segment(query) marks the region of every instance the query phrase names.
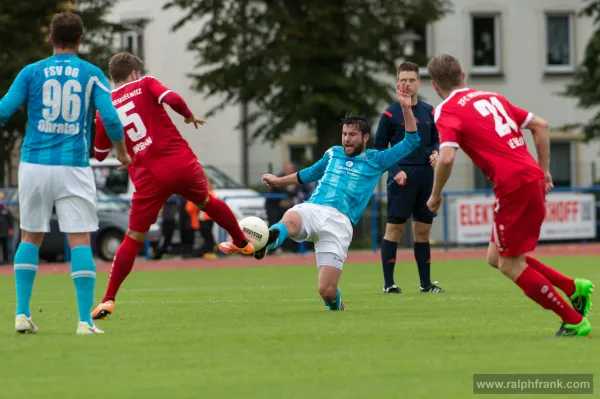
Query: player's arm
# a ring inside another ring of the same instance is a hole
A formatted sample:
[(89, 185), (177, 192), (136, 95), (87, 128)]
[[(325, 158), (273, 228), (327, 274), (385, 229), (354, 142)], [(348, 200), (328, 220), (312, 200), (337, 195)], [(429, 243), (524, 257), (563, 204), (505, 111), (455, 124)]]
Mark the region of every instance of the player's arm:
[[(380, 151), (384, 151), (388, 149), (392, 137), (395, 132), (392, 132), (392, 127), (391, 129), (390, 123), (392, 115), (388, 111), (384, 111), (380, 118), (377, 128), (376, 132), (374, 145), (375, 149)], [(393, 165), (387, 170), (389, 174), (392, 178), (402, 171), (401, 167), (397, 163)]]
[(95, 119), (96, 129), (96, 133), (94, 143), (94, 156), (98, 161), (102, 161), (109, 155), (112, 143), (107, 134), (103, 123), (99, 113), (97, 111)]
[(117, 158), (122, 165), (119, 169), (125, 169), (130, 165), (132, 161), (127, 151), (126, 144), (123, 131), (124, 129), (116, 109), (113, 105), (108, 82), (103, 74), (99, 73), (95, 78), (95, 83), (92, 89), (92, 97), (95, 105), (103, 121), (105, 131), (107, 136), (115, 145)]
[(270, 187), (276, 187), (289, 185), (302, 184), (308, 183), (319, 180), (323, 175), (331, 155), (331, 150), (328, 150), (325, 154), (322, 159), (321, 159), (311, 166), (304, 169), (296, 173), (281, 177), (277, 177), (270, 174), (263, 175), (263, 182)]
[(437, 163), (434, 174), (434, 182), (431, 196), (441, 197), (441, 193), (451, 174), (456, 155), (457, 147), (449, 146), (442, 146)]
[(550, 140), (548, 123), (543, 119), (537, 116), (533, 115), (524, 127), (532, 131), (534, 141), (538, 158), (538, 163), (544, 172), (548, 172), (549, 170)]
[(27, 98), (29, 77), (30, 73), (30, 67), (28, 66), (23, 69), (17, 76), (13, 83), (4, 97), (0, 101), (0, 124), (4, 124), (17, 110), (20, 106), (24, 104)]
[(420, 146), (420, 139), (417, 128), (416, 120), (413, 114), (412, 109), (410, 93), (410, 90), (407, 85), (401, 89), (398, 86), (397, 91), (398, 97), (403, 113), (405, 125), (405, 135), (403, 140), (392, 147), (380, 153), (379, 163), (384, 170), (388, 169), (410, 154)]
[(461, 128), (460, 121), (456, 117), (442, 112), (437, 120), (433, 120), (437, 125), (440, 137), (440, 151), (439, 156), (434, 173), (434, 181), (431, 195), (427, 205), (431, 211), (437, 211), (441, 204), (441, 199), (442, 191), (450, 176), (452, 171), (461, 136)]
[(194, 123), (197, 129), (198, 124), (204, 124), (205, 122), (194, 115), (183, 98), (177, 93), (163, 85), (160, 81), (152, 77), (147, 77), (146, 82), (148, 88), (159, 104), (168, 104), (174, 111), (183, 116), (186, 123)]
[(526, 110), (525, 110), (514, 105), (504, 98), (505, 104), (521, 129), (528, 129), (532, 131), (537, 154), (538, 154), (538, 163), (545, 175), (546, 187), (546, 191), (550, 191), (554, 187), (549, 169), (550, 144), (549, 129), (548, 123), (543, 119)]
[(123, 126), (118, 115), (117, 111), (113, 105), (108, 83), (103, 74), (95, 77), (96, 80), (92, 90), (92, 96), (95, 106), (101, 117), (105, 127), (106, 133), (112, 142), (118, 142), (124, 140)]

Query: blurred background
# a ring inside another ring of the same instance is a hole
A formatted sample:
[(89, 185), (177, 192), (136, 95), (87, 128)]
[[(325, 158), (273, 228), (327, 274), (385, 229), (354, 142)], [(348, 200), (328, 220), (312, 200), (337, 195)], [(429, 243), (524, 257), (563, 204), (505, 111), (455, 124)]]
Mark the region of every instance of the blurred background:
[[(106, 70), (111, 54), (125, 49), (144, 59), (146, 72), (181, 94), (195, 113), (208, 121), (200, 130), (191, 129), (173, 112), (173, 120), (207, 169), (216, 194), (227, 199), (239, 218), (255, 214), (269, 220), (269, 206), (282, 208), (310, 196), (311, 186), (289, 194), (287, 205), (256, 196), (267, 191), (261, 183), (261, 175), (302, 168), (319, 159), (327, 148), (340, 142), (340, 118), (348, 111), (362, 113), (372, 119), (374, 132), (382, 111), (395, 100), (395, 68), (406, 59), (422, 65), (420, 96), (435, 107), (440, 101), (429, 82), (425, 66), (431, 56), (444, 52), (458, 57), (468, 75), (467, 86), (500, 92), (515, 104), (545, 118), (551, 125), (551, 171), (556, 185), (572, 196), (576, 186), (589, 197), (565, 197), (565, 201), (578, 201), (578, 215), (560, 210), (559, 221), (572, 227), (549, 236), (553, 240), (595, 240), (597, 236), (598, 202), (594, 186), (600, 185), (600, 117), (598, 113), (600, 78), (600, 33), (594, 21), (600, 17), (600, 0), (509, 0), (484, 2), (476, 0), (276, 0), (87, 0), (75, 1), (21, 0), (13, 2), (2, 0), (0, 4), (0, 96), (5, 93), (22, 66), (52, 54), (47, 38), (49, 21), (55, 12), (69, 10), (82, 14), (86, 28), (80, 55)], [(484, 190), (492, 187), (466, 156), (460, 153), (447, 189), (450, 197), (432, 229), (432, 242), (450, 245), (481, 243), (464, 232), (479, 215), (478, 204), (485, 205)], [(15, 200), (19, 151), (25, 127), (25, 110), (0, 129), (0, 184), (7, 200)], [(376, 195), (355, 233), (354, 248), (371, 248), (380, 241), (385, 221), (385, 195)], [(109, 163), (93, 164), (98, 186), (108, 198), (127, 199), (132, 193), (128, 177)], [(114, 225), (112, 242), (98, 242), (109, 257), (122, 234)], [(411, 234), (405, 232), (402, 245), (412, 245)], [(525, 132), (529, 149), (536, 153), (529, 132)], [(384, 194), (386, 174), (375, 191)], [(155, 226), (157, 246), (161, 221)]]

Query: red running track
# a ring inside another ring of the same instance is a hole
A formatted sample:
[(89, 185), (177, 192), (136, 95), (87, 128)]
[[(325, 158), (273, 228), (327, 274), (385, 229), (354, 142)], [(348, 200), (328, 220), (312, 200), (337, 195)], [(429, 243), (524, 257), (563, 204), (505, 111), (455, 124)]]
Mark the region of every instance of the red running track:
[[(251, 257), (243, 256), (224, 257), (212, 260), (198, 258), (182, 260), (174, 259), (155, 261), (149, 261), (139, 258), (134, 267), (134, 271), (157, 270), (201, 269), (247, 267), (315, 266), (315, 260), (313, 252), (305, 255), (285, 255), (269, 256), (259, 261)], [(540, 245), (533, 254), (540, 257), (563, 256), (600, 256), (600, 242), (591, 244)], [(484, 262), (486, 258), (486, 248), (476, 248), (474, 249), (452, 249), (446, 252), (440, 249), (432, 249), (432, 260), (442, 260), (480, 259)], [(380, 253), (369, 251), (356, 251), (350, 253), (346, 262), (347, 264), (368, 263), (380, 263)], [(70, 273), (70, 263), (54, 263), (52, 264), (41, 264), (38, 273), (44, 274), (57, 273)], [(413, 250), (399, 250), (397, 257), (397, 262), (413, 261)], [(97, 272), (109, 272), (112, 264), (105, 262), (97, 262)], [(0, 267), (0, 275), (13, 275), (13, 267)]]

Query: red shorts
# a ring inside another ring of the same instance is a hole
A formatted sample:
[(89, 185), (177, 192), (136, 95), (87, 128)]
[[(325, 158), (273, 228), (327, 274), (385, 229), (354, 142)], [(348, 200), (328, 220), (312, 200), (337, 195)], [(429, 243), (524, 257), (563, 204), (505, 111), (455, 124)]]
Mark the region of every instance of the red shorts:
[(135, 172), (132, 177), (136, 190), (133, 195), (128, 227), (135, 232), (147, 232), (152, 224), (156, 222), (159, 212), (169, 197), (173, 195), (179, 195), (196, 204), (204, 203), (208, 195), (208, 190), (206, 177), (200, 164), (196, 162), (191, 165), (176, 169), (161, 179), (157, 178), (153, 173), (147, 170), (140, 170)]
[(544, 220), (546, 211), (545, 200), (545, 189), (544, 180), (539, 180), (527, 184), (515, 191), (501, 198), (496, 200), (496, 205), (491, 237), (490, 241), (496, 244), (501, 257), (515, 257), (525, 254), (534, 250), (538, 241), (542, 224)]

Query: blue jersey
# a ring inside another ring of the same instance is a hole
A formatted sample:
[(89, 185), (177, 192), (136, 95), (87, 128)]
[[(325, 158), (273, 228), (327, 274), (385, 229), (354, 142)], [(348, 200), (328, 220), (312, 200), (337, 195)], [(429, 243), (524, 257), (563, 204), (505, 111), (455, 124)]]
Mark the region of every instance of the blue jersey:
[(323, 158), (310, 167), (302, 170), (298, 174), (298, 180), (302, 183), (318, 181), (317, 185), (311, 197), (307, 202), (332, 207), (347, 215), (353, 225), (357, 224), (367, 205), (374, 189), (382, 175), (386, 170), (414, 151), (420, 144), (419, 132), (407, 133), (404, 139), (392, 147), (382, 151), (374, 150), (368, 150), (359, 155), (352, 157), (346, 155), (343, 146), (336, 146), (329, 149), (325, 154)]
[(102, 71), (97, 67), (81, 59), (74, 54), (58, 54), (27, 66), (20, 72), (7, 93), (0, 101), (0, 124), (5, 123), (16, 111), (20, 106), (27, 102), (28, 123), (22, 149), (21, 161), (34, 164), (84, 167), (89, 165), (89, 153), (91, 142), (91, 128), (94, 105), (100, 113), (108, 134), (112, 141), (120, 141), (123, 137), (123, 128), (111, 99), (109, 85)]

